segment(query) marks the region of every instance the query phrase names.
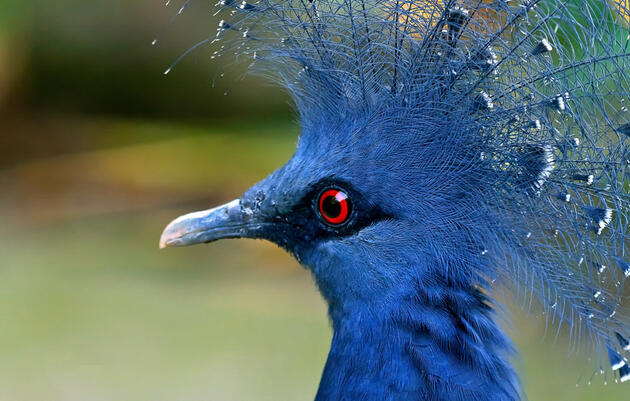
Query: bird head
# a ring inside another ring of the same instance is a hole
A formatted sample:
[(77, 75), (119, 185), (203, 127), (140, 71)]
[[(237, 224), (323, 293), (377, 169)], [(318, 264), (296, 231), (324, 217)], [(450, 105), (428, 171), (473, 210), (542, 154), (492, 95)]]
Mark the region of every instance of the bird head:
[[(458, 272), (462, 274), (469, 269), (471, 255), (466, 252), (472, 242), (466, 238), (465, 229), (454, 230), (454, 226), (475, 213), (467, 194), (476, 190), (467, 159), (473, 157), (462, 139), (448, 134), (457, 127), (437, 118), (396, 116), (394, 109), (348, 117), (341, 116), (305, 126), (295, 153), (288, 163), (251, 188), (239, 199), (214, 209), (188, 214), (175, 220), (165, 229), (160, 246), (182, 246), (240, 237), (266, 239), (286, 249), (311, 270), (322, 293), (331, 305), (348, 305), (354, 303), (381, 303), (412, 294), (420, 281), (427, 279), (449, 264), (443, 261), (449, 258), (460, 265)], [(380, 140), (386, 133), (393, 140), (385, 142)]]
[[(626, 7), (617, 2), (526, 0), (518, 2), (482, 0), (356, 1), (223, 1), (217, 12), (227, 17), (204, 43), (219, 44), (213, 58), (233, 51), (239, 59), (251, 60), (251, 70), (271, 78), (291, 95), (303, 130), (291, 161), (234, 201), (214, 209), (185, 215), (172, 222), (163, 233), (160, 246), (181, 246), (239, 237), (267, 239), (286, 249), (310, 270), (331, 308), (331, 317), (356, 305), (378, 305), (378, 317), (401, 305), (396, 300), (411, 299), (434, 289), (453, 295), (460, 289), (475, 296), (502, 284), (538, 299), (552, 321), (565, 322), (576, 336), (590, 338), (599, 355), (607, 349), (612, 367), (622, 380), (630, 380), (630, 367), (620, 364), (619, 350), (627, 350), (621, 302), (624, 279), (630, 276), (628, 257), (628, 163), (630, 128), (626, 105), (630, 88)], [(434, 304), (450, 309), (449, 300), (433, 298)]]
[[(378, 304), (380, 309), (394, 300), (417, 295), (417, 290), (437, 281), (484, 287), (494, 274), (488, 249), (506, 247), (500, 240), (508, 218), (498, 219), (488, 202), (500, 203), (495, 190), (523, 173), (523, 154), (499, 155), (511, 161), (510, 167), (498, 166), (493, 155), (512, 140), (486, 121), (494, 104), (485, 91), (470, 90), (470, 79), (456, 80), (455, 69), (478, 75), (480, 63), (494, 62), (492, 50), (445, 58), (444, 49), (430, 48), (423, 57), (422, 37), (437, 34), (436, 16), (398, 2), (348, 2), (346, 12), (335, 7), (336, 2), (314, 2), (289, 6), (296, 16), (288, 19), (276, 17), (282, 2), (223, 2), (219, 5), (232, 16), (229, 21), (221, 20), (214, 43), (226, 40), (229, 48), (253, 57), (252, 70), (270, 76), (290, 93), (300, 118), (302, 130), (295, 153), (288, 163), (247, 191), (242, 197), (224, 206), (183, 216), (170, 223), (162, 235), (160, 246), (182, 246), (240, 237), (266, 239), (283, 247), (312, 272), (322, 294), (332, 307), (354, 304)], [(468, 13), (451, 11), (439, 0), (432, 6), (446, 16), (438, 25), (457, 36)], [(358, 11), (365, 36), (356, 43), (346, 33), (347, 24), (355, 19), (346, 14)], [(303, 12), (314, 19), (312, 29), (327, 38), (312, 41), (308, 32), (295, 31)], [(525, 192), (542, 167), (533, 167), (516, 193)], [(316, 20), (326, 14), (330, 30), (324, 33)], [(482, 33), (477, 20), (473, 32)], [(225, 38), (236, 33), (234, 42)], [(456, 61), (457, 67), (446, 67)]]

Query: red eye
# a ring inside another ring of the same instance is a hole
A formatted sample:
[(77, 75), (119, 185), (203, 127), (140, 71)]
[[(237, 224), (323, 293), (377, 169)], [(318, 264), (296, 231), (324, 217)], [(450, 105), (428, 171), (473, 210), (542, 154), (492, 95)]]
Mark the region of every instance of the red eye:
[(351, 201), (346, 193), (337, 189), (328, 189), (321, 194), (318, 203), (320, 215), (328, 224), (335, 225), (340, 225), (346, 222), (350, 215), (351, 211)]

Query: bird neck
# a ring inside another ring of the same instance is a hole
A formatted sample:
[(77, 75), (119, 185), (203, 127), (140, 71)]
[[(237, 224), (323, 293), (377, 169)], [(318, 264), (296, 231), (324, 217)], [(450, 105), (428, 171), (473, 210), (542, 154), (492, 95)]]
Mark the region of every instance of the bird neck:
[(442, 401), (489, 400), (515, 401), (519, 399), (518, 385), (514, 372), (506, 360), (512, 352), (511, 344), (493, 320), (493, 310), (485, 296), (477, 288), (427, 288), (423, 285), (423, 290), (398, 301), (389, 300), (384, 304), (331, 305), (330, 310), (334, 332), (330, 352), (325, 366), (316, 401), (363, 400), (395, 401), (428, 400)]

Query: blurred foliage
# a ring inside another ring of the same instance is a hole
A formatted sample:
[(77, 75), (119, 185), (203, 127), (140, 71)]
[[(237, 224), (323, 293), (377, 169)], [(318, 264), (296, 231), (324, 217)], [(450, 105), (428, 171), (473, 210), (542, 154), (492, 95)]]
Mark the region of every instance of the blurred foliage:
[(27, 2), (19, 0), (4, 0), (0, 5), (0, 32), (6, 31), (11, 27), (7, 26), (13, 21), (18, 18), (19, 15), (24, 15), (26, 9), (31, 6), (30, 2)]
[[(196, 128), (142, 123), (108, 122), (101, 121), (87, 134), (109, 139), (105, 142), (91, 142), (91, 148), (50, 157), (23, 157), (22, 161), (0, 170), (0, 181), (3, 185), (6, 202), (17, 206), (14, 217), (22, 221), (54, 221), (88, 215), (161, 207), (169, 205), (204, 201), (211, 203), (237, 196), (255, 181), (261, 179), (288, 160), (293, 150), (296, 127), (286, 123), (235, 126), (229, 131), (218, 128), (209, 136), (206, 131)], [(80, 146), (80, 139), (74, 148)], [(152, 135), (153, 141), (147, 140)]]
[[(279, 89), (260, 85), (261, 80), (245, 75), (244, 67), (231, 64), (210, 64), (209, 59), (212, 49), (206, 46), (184, 59), (169, 76), (164, 76), (164, 72), (186, 49), (215, 32), (217, 23), (210, 12), (213, 5), (207, 2), (193, 2), (180, 16), (175, 1), (169, 8), (160, 0), (118, 0), (81, 2), (74, 0), (19, 2), (10, 0), (1, 7), (8, 9), (2, 14), (22, 27), (19, 38), (12, 43), (13, 52), (26, 54), (27, 58), (12, 103), (39, 110), (134, 116), (169, 119), (209, 120), (249, 117), (265, 118), (273, 115), (288, 116), (287, 99)], [(256, 84), (260, 89), (254, 94), (247, 88)], [(161, 39), (155, 47), (150, 44), (159, 34)]]

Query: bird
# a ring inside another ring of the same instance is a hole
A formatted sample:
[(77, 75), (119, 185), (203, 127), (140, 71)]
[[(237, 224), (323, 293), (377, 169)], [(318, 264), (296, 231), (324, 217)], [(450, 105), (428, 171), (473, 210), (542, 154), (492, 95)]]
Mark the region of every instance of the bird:
[(589, 352), (593, 371), (610, 381), (629, 382), (630, 327), (622, 293), (630, 272), (630, 16), (628, 0), (269, 0), (247, 1), (221, 0), (215, 5), (219, 26), (201, 43), (212, 49), (212, 58), (225, 57), (276, 84), (289, 94), (301, 129), (295, 152), (287, 163), (228, 204), (178, 217), (164, 229), (159, 247), (187, 246), (231, 238), (251, 238), (271, 241), (292, 254), (309, 272), (327, 305), (333, 336), (315, 400), (414, 401), (518, 401), (525, 397), (513, 361), (517, 351), (502, 325), (502, 293), (542, 317), (556, 334), (565, 329), (574, 347)]

